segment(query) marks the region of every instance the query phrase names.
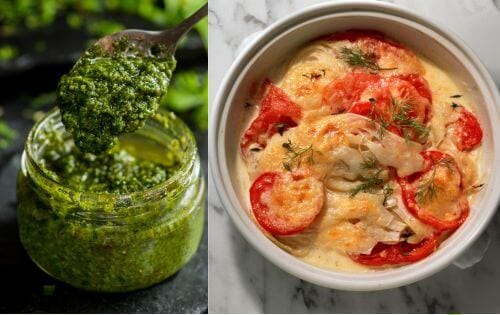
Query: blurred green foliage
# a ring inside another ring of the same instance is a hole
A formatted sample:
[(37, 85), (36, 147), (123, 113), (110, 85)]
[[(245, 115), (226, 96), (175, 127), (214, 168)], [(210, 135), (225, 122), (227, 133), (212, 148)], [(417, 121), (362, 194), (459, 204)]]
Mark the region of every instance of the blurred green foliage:
[[(177, 24), (204, 4), (207, 0), (92, 0), (1, 0), (0, 5), (0, 29), (3, 36), (13, 34), (20, 31), (37, 29), (52, 24), (58, 16), (66, 15), (66, 23), (73, 28), (78, 28), (90, 20), (95, 23), (96, 16), (106, 13), (114, 13), (137, 16), (160, 27), (165, 27)], [(197, 26), (199, 33), (205, 33), (206, 21)], [(207, 34), (201, 34), (205, 41)]]
[(17, 137), (17, 132), (13, 129), (4, 121), (0, 120), (0, 149), (2, 149), (6, 148), (11, 145), (11, 144)]
[(11, 45), (10, 45), (5, 44), (0, 46), (0, 62), (3, 61), (7, 61), (12, 59), (17, 55), (17, 51), (16, 48)]
[[(134, 16), (149, 22), (161, 29), (178, 24), (204, 4), (207, 0), (0, 0), (0, 39), (47, 27), (60, 18), (65, 22), (69, 29), (84, 31), (94, 38), (98, 38), (128, 28), (121, 20), (117, 21), (114, 16)], [(206, 130), (208, 126), (208, 80), (206, 70), (197, 70), (189, 69), (175, 72), (170, 88), (162, 101), (162, 106), (188, 117), (199, 129)], [(0, 119), (0, 149), (5, 148), (16, 138), (16, 132)], [(53, 105), (54, 91), (40, 95), (32, 99), (30, 103), (32, 109), (39, 109), (47, 105)], [(22, 54), (17, 48), (11, 45), (3, 44), (0, 48), (0, 63), (11, 60)], [(207, 48), (208, 39), (208, 21), (206, 17), (194, 27)], [(33, 43), (35, 52), (42, 53), (46, 50), (46, 43), (40, 40)]]
[(201, 74), (195, 71), (183, 71), (185, 72), (180, 72), (175, 75), (166, 95), (162, 100), (161, 105), (173, 111), (180, 113), (189, 113), (192, 119), (200, 129), (205, 130), (208, 128), (208, 77), (207, 73)]

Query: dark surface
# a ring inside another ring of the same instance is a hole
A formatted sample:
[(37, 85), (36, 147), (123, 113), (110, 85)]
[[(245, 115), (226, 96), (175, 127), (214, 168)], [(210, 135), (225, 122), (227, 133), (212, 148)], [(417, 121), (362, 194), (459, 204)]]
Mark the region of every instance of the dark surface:
[[(205, 228), (200, 247), (190, 262), (179, 272), (165, 281), (148, 289), (122, 294), (96, 294), (75, 289), (56, 280), (45, 274), (32, 263), (20, 243), (16, 218), (16, 175), (19, 169), (20, 157), (26, 136), (33, 123), (31, 119), (23, 117), (23, 110), (27, 108), (29, 95), (54, 91), (59, 77), (71, 67), (72, 63), (52, 63), (43, 62), (14, 71), (9, 71), (8, 75), (0, 74), (0, 84), (1, 88), (0, 103), (4, 110), (3, 118), (19, 133), (16, 143), (7, 149), (0, 151), (0, 312), (15, 313), (206, 313), (208, 308), (207, 279), (207, 223), (205, 219)], [(203, 50), (190, 50), (187, 60), (182, 55), (182, 51), (177, 52), (180, 60), (179, 65), (206, 67), (206, 55)], [(197, 131), (196, 134), (206, 178), (207, 160), (207, 133)], [(54, 294), (46, 294), (50, 286), (55, 286)], [(198, 56), (190, 60), (190, 54)], [(180, 63), (183, 59), (191, 62)]]

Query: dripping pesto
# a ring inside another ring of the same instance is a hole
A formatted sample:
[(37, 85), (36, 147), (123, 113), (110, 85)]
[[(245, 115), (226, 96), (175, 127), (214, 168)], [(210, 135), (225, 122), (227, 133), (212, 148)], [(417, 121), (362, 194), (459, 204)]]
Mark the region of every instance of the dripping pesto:
[(158, 110), (160, 99), (166, 91), (176, 65), (174, 57), (166, 53), (163, 46), (156, 46), (151, 49), (151, 54), (147, 56), (123, 37), (114, 43), (112, 53), (104, 52), (100, 46), (95, 45), (88, 49), (69, 72), (61, 78), (57, 88), (56, 97), (56, 105), (61, 109), (62, 121), (67, 131), (72, 134), (75, 144), (81, 151), (100, 154), (112, 148), (117, 142), (117, 137), (122, 134), (132, 132), (144, 126), (146, 119), (153, 117)]

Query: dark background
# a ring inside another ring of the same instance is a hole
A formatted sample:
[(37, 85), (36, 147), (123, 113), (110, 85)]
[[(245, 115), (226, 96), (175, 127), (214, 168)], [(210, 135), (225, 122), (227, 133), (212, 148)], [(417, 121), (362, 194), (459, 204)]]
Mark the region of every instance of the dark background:
[[(18, 51), (17, 56), (5, 61), (0, 61), (0, 119), (18, 134), (6, 147), (0, 149), (0, 312), (13, 313), (206, 313), (208, 308), (207, 285), (207, 221), (199, 250), (190, 262), (179, 272), (162, 283), (143, 290), (122, 294), (96, 294), (75, 289), (46, 275), (31, 261), (20, 243), (16, 218), (16, 177), (20, 163), (20, 157), (28, 131), (33, 126), (35, 118), (53, 106), (50, 93), (54, 91), (61, 75), (69, 71), (75, 61), (94, 36), (82, 30), (68, 28), (63, 19), (57, 19), (49, 26), (17, 32), (13, 35), (6, 36), (2, 31), (2, 15), (0, 11), (0, 44), (14, 45)], [(176, 73), (188, 70), (206, 74), (207, 62), (206, 50), (201, 38), (193, 31), (177, 52), (178, 67)], [(195, 133), (206, 176), (207, 164), (207, 136), (203, 123), (192, 118), (197, 106), (191, 104), (189, 110), (182, 110), (178, 113), (190, 126)], [(126, 15), (120, 16), (113, 13), (112, 18), (121, 20), (128, 27), (152, 29), (160, 29), (158, 25)], [(46, 44), (43, 52), (31, 50), (29, 43), (42, 41)], [(49, 92), (49, 97), (39, 96)]]

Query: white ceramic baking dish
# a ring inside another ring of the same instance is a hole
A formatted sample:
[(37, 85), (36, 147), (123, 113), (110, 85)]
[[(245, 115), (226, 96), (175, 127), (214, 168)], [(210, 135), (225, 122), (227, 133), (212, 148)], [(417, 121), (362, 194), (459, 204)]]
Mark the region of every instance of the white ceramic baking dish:
[[(240, 232), (260, 253), (280, 268), (304, 280), (331, 288), (360, 291), (385, 289), (405, 285), (427, 277), (446, 267), (460, 256), (481, 234), (496, 211), (500, 194), (500, 121), (499, 110), (500, 100), (497, 89), (485, 68), (471, 50), (453, 32), (406, 9), (390, 4), (374, 1), (331, 1), (333, 2), (310, 7), (285, 18), (267, 28), (243, 48), (223, 81), (211, 109), (209, 142), (211, 175), (222, 203)], [(477, 196), (471, 206), (471, 212), (467, 221), (430, 256), (419, 262), (404, 267), (359, 274), (324, 270), (305, 263), (282, 250), (265, 237), (251, 219), (248, 212), (248, 197), (245, 191), (240, 193), (236, 175), (236, 163), (240, 138), (242, 132), (241, 119), (244, 103), (253, 82), (263, 77), (268, 69), (280, 62), (287, 52), (293, 51), (308, 41), (321, 35), (352, 28), (378, 30), (407, 45), (447, 71), (458, 84), (470, 90), (470, 99), (476, 103), (478, 117), (484, 130), (483, 151), (480, 163), (486, 186)]]

